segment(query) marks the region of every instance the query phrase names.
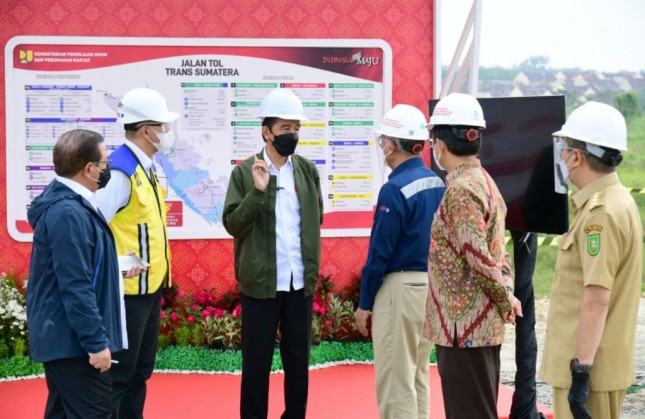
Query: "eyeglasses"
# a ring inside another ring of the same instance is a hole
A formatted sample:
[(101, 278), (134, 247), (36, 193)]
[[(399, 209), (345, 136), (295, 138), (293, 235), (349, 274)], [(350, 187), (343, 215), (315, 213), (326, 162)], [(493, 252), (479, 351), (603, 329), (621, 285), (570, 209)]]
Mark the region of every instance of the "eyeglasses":
[(565, 146), (564, 142), (557, 142), (556, 141), (555, 146), (559, 154), (563, 154), (561, 153), (565, 150), (572, 150), (577, 148), (569, 147), (565, 147)]
[(161, 133), (166, 133), (170, 132), (171, 127), (171, 123), (144, 123), (136, 127), (137, 130), (144, 126), (157, 126), (161, 127)]
[(378, 138), (378, 144), (381, 148), (385, 146), (387, 140), (388, 141), (392, 141), (392, 139), (393, 138), (381, 135)]
[(100, 170), (104, 170), (100, 168), (102, 165), (105, 169), (106, 168), (111, 164), (111, 159), (110, 160), (109, 158), (103, 161), (90, 162)]

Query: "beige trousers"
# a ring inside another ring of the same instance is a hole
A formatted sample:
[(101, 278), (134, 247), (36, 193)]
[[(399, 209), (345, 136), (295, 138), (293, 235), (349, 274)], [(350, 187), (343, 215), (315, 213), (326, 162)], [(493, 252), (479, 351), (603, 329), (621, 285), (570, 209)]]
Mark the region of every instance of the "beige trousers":
[[(595, 392), (591, 391), (585, 404), (593, 419), (597, 418), (608, 419), (619, 419), (626, 392), (625, 390), (608, 392)], [(554, 419), (569, 419), (573, 418), (569, 406), (568, 398), (569, 388), (563, 388), (553, 387)]]
[(377, 399), (381, 419), (427, 419), (429, 415), (429, 360), (432, 344), (423, 334), (426, 301), (428, 292), (428, 276), (426, 272), (398, 272), (385, 275), (383, 283), (376, 296), (372, 312), (372, 330), (375, 364)]

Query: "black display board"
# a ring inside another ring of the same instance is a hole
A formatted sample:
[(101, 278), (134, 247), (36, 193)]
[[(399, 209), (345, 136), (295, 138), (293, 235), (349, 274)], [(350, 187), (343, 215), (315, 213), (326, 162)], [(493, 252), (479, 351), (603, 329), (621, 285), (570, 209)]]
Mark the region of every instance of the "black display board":
[[(483, 166), (492, 176), (505, 200), (508, 210), (506, 221), (506, 229), (513, 230), (558, 234), (566, 232), (568, 228), (568, 207), (566, 195), (556, 193), (554, 189), (553, 148), (552, 133), (560, 129), (565, 121), (565, 101), (564, 96), (482, 98), (478, 100), (482, 107), (487, 126), (483, 133), (483, 139), (479, 156)], [(446, 173), (439, 170), (432, 158), (432, 169), (443, 178)], [(431, 115), (438, 100), (431, 100), (429, 107)]]

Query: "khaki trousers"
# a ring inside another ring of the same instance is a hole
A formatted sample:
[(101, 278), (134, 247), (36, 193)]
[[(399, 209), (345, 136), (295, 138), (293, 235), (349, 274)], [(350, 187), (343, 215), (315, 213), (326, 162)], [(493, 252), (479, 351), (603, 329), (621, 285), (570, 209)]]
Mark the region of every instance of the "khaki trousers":
[[(597, 392), (591, 391), (585, 404), (588, 410), (591, 414), (592, 418), (615, 419), (619, 419), (626, 392), (626, 390), (619, 390), (608, 392)], [(569, 388), (563, 388), (553, 387), (554, 417), (557, 419), (570, 419), (573, 417), (570, 410), (568, 399)]]
[(429, 360), (432, 344), (422, 333), (425, 315), (425, 309), (428, 290), (428, 276), (426, 272), (410, 272), (388, 273), (376, 296), (372, 312), (372, 330), (375, 364), (377, 399), (381, 419), (427, 419), (429, 415)]

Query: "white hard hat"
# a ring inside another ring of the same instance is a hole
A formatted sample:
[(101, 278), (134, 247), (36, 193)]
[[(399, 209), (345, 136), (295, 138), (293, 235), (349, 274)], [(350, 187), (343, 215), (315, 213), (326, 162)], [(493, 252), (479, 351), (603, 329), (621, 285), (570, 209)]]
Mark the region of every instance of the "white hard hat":
[(288, 120), (308, 121), (308, 119), (305, 114), (304, 108), (301, 101), (290, 89), (284, 88), (275, 88), (267, 93), (260, 106), (258, 113), (258, 117), (262, 119), (269, 117), (273, 117)]
[(553, 133), (553, 137), (566, 137), (599, 146), (602, 146), (621, 151), (627, 151), (627, 130), (625, 120), (623, 116), (618, 110), (611, 106), (603, 103), (593, 101), (589, 101), (572, 112), (566, 121), (561, 130)]
[(376, 134), (396, 138), (420, 141), (429, 139), (428, 128), (426, 128), (427, 122), (424, 114), (417, 108), (413, 106), (404, 104), (398, 104), (386, 113), (380, 125), (379, 129), (376, 130)]
[(166, 99), (161, 94), (154, 90), (147, 88), (135, 88), (125, 93), (118, 104), (117, 117), (117, 122), (127, 124), (144, 121), (154, 121), (162, 123), (169, 123), (174, 121), (179, 117), (179, 113), (169, 112)]
[(431, 128), (436, 125), (452, 125), (469, 126), (486, 128), (486, 124), (481, 106), (475, 97), (470, 95), (461, 93), (452, 93), (441, 99), (436, 105), (433, 111), (428, 128)]

